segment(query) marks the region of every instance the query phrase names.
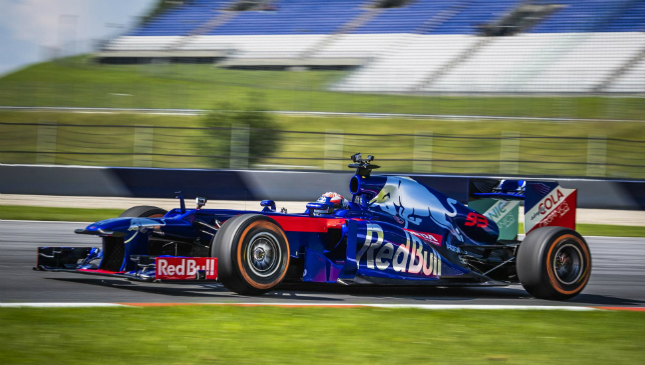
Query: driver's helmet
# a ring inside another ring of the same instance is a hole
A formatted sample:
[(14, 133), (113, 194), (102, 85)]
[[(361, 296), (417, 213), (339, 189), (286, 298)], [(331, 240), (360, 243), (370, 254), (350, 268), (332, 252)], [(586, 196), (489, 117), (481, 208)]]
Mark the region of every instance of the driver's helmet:
[(327, 211), (316, 211), (316, 213), (326, 213), (330, 214), (340, 209), (348, 209), (348, 203), (346, 199), (341, 195), (335, 192), (326, 192), (316, 201), (319, 203), (331, 203), (332, 207)]

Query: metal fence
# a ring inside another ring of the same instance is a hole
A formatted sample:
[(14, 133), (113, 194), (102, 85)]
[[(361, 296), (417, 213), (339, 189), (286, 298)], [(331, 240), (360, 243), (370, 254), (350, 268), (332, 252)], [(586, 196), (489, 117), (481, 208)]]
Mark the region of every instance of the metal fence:
[[(6, 163), (191, 168), (221, 168), (343, 170), (350, 155), (357, 152), (375, 155), (383, 171), (410, 173), (433, 173), (608, 177), (625, 178), (645, 178), (645, 141), (622, 138), (611, 138), (601, 134), (588, 134), (582, 137), (528, 134), (510, 130), (499, 133), (470, 135), (466, 132), (458, 134), (433, 133), (428, 131), (394, 134), (346, 133), (339, 130), (328, 130), (320, 132), (249, 128), (243, 125), (217, 128), (168, 126), (91, 124), (83, 125), (48, 122), (30, 123), (14, 123), (0, 122), (0, 162)], [(273, 138), (276, 142), (274, 147), (254, 153), (250, 152), (257, 138)]]

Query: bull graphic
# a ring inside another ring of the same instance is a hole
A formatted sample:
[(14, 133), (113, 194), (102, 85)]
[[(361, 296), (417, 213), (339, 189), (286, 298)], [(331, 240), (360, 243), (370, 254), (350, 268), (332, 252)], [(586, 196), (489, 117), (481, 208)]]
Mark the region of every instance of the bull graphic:
[(401, 217), (405, 222), (405, 228), (408, 228), (409, 223), (419, 225), (423, 222), (423, 218), (430, 218), (434, 223), (451, 232), (458, 240), (463, 242), (463, 236), (458, 227), (452, 224), (451, 218), (457, 216), (456, 200), (450, 198), (446, 198), (446, 203), (449, 207), (447, 209), (441, 200), (426, 187), (409, 178), (401, 177), (387, 177), (387, 182), (378, 194), (368, 203), (372, 207), (379, 207), (382, 211), (391, 215)]

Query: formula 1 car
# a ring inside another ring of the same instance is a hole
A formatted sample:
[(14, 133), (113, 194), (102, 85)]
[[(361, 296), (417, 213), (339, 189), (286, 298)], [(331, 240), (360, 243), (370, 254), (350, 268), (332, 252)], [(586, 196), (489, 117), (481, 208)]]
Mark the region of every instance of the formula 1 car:
[[(292, 214), (276, 210), (275, 201), (261, 201), (262, 210), (257, 212), (219, 209), (204, 209), (206, 198), (196, 198), (196, 209), (186, 209), (183, 196), (179, 195), (180, 207), (167, 212), (156, 207), (140, 206), (129, 209), (118, 218), (102, 220), (75, 232), (102, 237), (102, 248), (40, 247), (36, 269), (123, 277), (133, 280), (164, 281), (217, 280), (230, 290), (245, 295), (259, 295), (272, 290), (285, 280), (320, 283), (398, 285), (497, 286), (521, 283), (530, 294), (538, 298), (560, 300), (572, 298), (583, 290), (589, 279), (592, 265), (590, 251), (583, 237), (575, 231), (576, 190), (563, 188), (553, 181), (473, 179), (469, 182), (468, 206), (429, 187), (412, 178), (391, 175), (373, 176), (373, 157), (355, 154), (349, 167), (357, 169), (349, 184), (352, 199), (348, 200), (330, 192), (307, 206), (303, 214)], [(517, 240), (519, 206), (524, 201), (526, 238), (522, 241)]]

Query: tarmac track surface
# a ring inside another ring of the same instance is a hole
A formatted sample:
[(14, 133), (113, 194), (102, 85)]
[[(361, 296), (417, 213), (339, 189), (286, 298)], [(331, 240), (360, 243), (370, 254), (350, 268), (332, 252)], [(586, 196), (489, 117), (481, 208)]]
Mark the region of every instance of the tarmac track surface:
[(587, 237), (593, 260), (593, 269), (590, 281), (583, 293), (568, 302), (554, 302), (534, 299), (518, 285), (496, 288), (389, 287), (294, 284), (286, 284), (271, 293), (258, 297), (241, 296), (229, 291), (219, 284), (169, 284), (134, 282), (106, 277), (86, 276), (78, 274), (34, 271), (37, 246), (100, 246), (100, 238), (74, 234), (73, 229), (84, 227), (84, 223), (56, 222), (38, 222), (0, 221), (0, 303), (25, 302), (130, 303), (278, 303), (301, 304), (428, 304), (561, 306), (645, 306), (645, 238)]

